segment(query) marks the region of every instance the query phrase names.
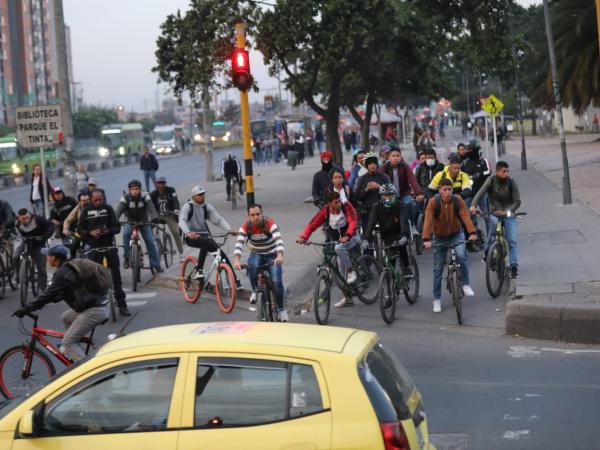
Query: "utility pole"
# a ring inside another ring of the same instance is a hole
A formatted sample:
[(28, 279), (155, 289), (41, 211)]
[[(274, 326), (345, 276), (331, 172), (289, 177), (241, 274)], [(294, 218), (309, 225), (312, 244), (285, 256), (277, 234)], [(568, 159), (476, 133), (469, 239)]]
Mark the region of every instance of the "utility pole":
[(75, 196), (76, 192), (75, 163), (74, 165), (73, 150), (74, 145), (73, 126), (71, 113), (70, 84), (68, 69), (67, 50), (64, 19), (63, 4), (62, 0), (54, 0), (54, 16), (57, 50), (58, 86), (59, 100), (62, 112), (63, 136), (63, 171), (64, 189), (65, 195), (71, 196)]
[(600, 53), (600, 0), (596, 0), (596, 5), (597, 25), (598, 37), (599, 47), (599, 55)]
[(557, 67), (554, 46), (554, 40), (549, 5), (548, 0), (543, 0), (545, 23), (551, 68), (555, 105), (555, 110), (558, 115), (558, 121), (562, 160), (563, 170), (563, 204), (567, 205), (572, 203), (572, 198), (569, 168), (563, 118), (561, 96), (558, 82)]
[(211, 140), (212, 135), (209, 131), (210, 128), (208, 122), (208, 115), (210, 104), (210, 99), (207, 86), (204, 86), (202, 94), (203, 104), (203, 112), (202, 116), (203, 124), (203, 133), (205, 137), (205, 168), (206, 180), (210, 182), (214, 181), (213, 162), (212, 139)]
[(521, 67), (520, 64), (523, 57), (525, 53), (521, 48), (516, 50), (517, 63), (517, 67), (515, 73), (515, 79), (517, 99), (517, 103), (519, 115), (520, 130), (521, 138), (521, 145), (522, 149), (521, 154), (521, 170), (527, 170), (527, 166), (526, 149), (524, 128), (523, 121), (523, 111), (522, 98), (520, 90), (520, 79), (519, 75)]

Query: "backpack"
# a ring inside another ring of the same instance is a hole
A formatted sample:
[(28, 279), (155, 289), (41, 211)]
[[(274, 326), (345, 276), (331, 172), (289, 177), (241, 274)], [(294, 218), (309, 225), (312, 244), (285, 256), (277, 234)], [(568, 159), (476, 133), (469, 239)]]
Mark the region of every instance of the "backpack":
[[(272, 238), (272, 234), (268, 226), (267, 227), (269, 218), (267, 217), (263, 217), (263, 223), (258, 227), (264, 229), (264, 233), (267, 238), (270, 239)], [(246, 235), (247, 237), (246, 242), (251, 239), (252, 235), (251, 230), (252, 232), (252, 225), (250, 221), (246, 221)]]
[[(434, 217), (437, 218), (440, 216), (441, 212), (441, 198), (439, 194), (434, 195)], [(456, 195), (452, 194), (452, 200), (454, 212), (457, 217), (462, 221), (459, 214), (460, 204)]]
[[(185, 219), (189, 222), (193, 216), (193, 205), (191, 201), (191, 199), (188, 199), (186, 203), (186, 204), (190, 204), (190, 207), (187, 215), (187, 219)], [(207, 203), (203, 203), (203, 206), (202, 206), (207, 229), (210, 234), (210, 230), (208, 226), (208, 210), (206, 204)], [(182, 232), (181, 228), (179, 228), (179, 232), (181, 236), (183, 236), (183, 232)]]
[(82, 285), (88, 292), (96, 294), (106, 294), (107, 290), (112, 287), (111, 274), (109, 270), (101, 265), (94, 262), (88, 259), (80, 258), (75, 258), (65, 263), (75, 271)]

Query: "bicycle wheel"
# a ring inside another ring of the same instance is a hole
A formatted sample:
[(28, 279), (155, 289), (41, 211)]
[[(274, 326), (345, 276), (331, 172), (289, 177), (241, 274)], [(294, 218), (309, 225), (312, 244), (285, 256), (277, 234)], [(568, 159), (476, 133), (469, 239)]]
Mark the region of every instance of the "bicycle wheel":
[[(54, 365), (48, 356), (40, 350), (34, 348), (30, 354), (27, 348), (28, 344), (12, 347), (5, 351), (0, 358), (0, 390), (5, 398), (10, 399), (23, 394), (38, 387), (49, 380), (56, 372)], [(25, 364), (26, 353), (30, 355), (31, 359), (30, 364)], [(28, 373), (24, 376), (24, 367), (30, 366), (26, 369)]]
[(375, 238), (374, 240), (376, 245), (375, 256), (378, 264), (382, 267), (384, 266), (384, 249), (383, 251), (384, 244), (379, 231), (374, 231)]
[(20, 261), (19, 271), (20, 289), (20, 302), (22, 307), (27, 307), (27, 300), (29, 285), (29, 260), (26, 258)]
[(328, 323), (331, 304), (331, 283), (328, 274), (324, 271), (319, 273), (313, 297), (313, 303), (316, 321), (321, 325), (325, 325)]
[[(161, 239), (160, 233), (154, 235), (154, 237), (159, 257), (159, 261), (164, 255), (165, 260), (165, 264), (167, 263), (164, 243), (164, 239)], [(151, 268), (152, 273), (154, 274), (154, 273)]]
[(13, 291), (17, 290), (18, 286), (17, 280), (18, 270), (17, 268), (11, 252), (5, 250), (3, 255), (5, 268), (7, 271), (7, 278), (10, 286)]
[(114, 323), (115, 322), (117, 317), (116, 314), (115, 302), (114, 298), (113, 291), (114, 290), (110, 289), (108, 291), (108, 304), (110, 321)]
[(274, 321), (274, 317), (271, 305), (270, 296), (269, 292), (264, 289), (259, 289), (257, 292), (257, 310), (258, 320), (263, 321), (272, 322)]
[(462, 287), (459, 282), (459, 275), (457, 270), (454, 270), (451, 275), (450, 284), (453, 302), (456, 310), (458, 324), (461, 325), (463, 324), (462, 309), (462, 297), (461, 293)]
[(137, 286), (140, 281), (140, 273), (141, 269), (140, 264), (140, 247), (134, 243), (131, 248), (131, 254), (130, 258), (132, 271), (132, 289), (134, 292), (137, 291)]
[(165, 265), (167, 268), (173, 266), (173, 257), (174, 253), (173, 246), (173, 241), (171, 235), (165, 232), (163, 245), (164, 257)]
[(418, 265), (415, 256), (411, 254), (409, 257), (409, 267), (413, 274), (404, 274), (404, 283), (403, 290), (404, 296), (407, 302), (412, 305), (416, 303), (418, 299), (420, 282)]
[(233, 271), (230, 266), (224, 263), (220, 263), (217, 269), (215, 287), (217, 302), (221, 310), (226, 313), (231, 313), (235, 305), (237, 288)]
[(231, 200), (232, 210), (235, 210), (237, 207), (237, 182), (234, 178), (231, 183)]
[(499, 296), (504, 282), (505, 270), (505, 255), (500, 241), (496, 241), (491, 246), (488, 252), (486, 260), (486, 283), (487, 289), (491, 297), (495, 298)]
[(397, 300), (396, 296), (395, 281), (394, 277), (388, 269), (384, 269), (379, 279), (378, 297), (379, 303), (379, 308), (383, 319), (386, 324), (391, 324), (395, 319), (396, 304)]
[(354, 291), (359, 299), (366, 304), (372, 304), (377, 300), (379, 279), (381, 270), (375, 258), (370, 255), (361, 255), (356, 262), (355, 267), (357, 271), (357, 281), (352, 286)]
[(38, 286), (37, 269), (33, 261), (29, 260), (29, 274), (31, 286), (31, 290), (34, 297), (38, 295), (39, 291), (42, 287)]
[(192, 279), (196, 274), (197, 259), (194, 256), (188, 255), (180, 265), (179, 276), (179, 286), (185, 300), (190, 303), (195, 303), (201, 295), (203, 284), (197, 280)]
[(4, 298), (6, 290), (6, 285), (8, 282), (6, 271), (4, 264), (2, 259), (0, 257), (0, 299)]

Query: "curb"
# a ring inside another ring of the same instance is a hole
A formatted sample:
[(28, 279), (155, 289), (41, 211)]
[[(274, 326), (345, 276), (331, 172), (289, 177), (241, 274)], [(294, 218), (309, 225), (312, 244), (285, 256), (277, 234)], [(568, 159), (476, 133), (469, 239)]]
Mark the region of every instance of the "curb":
[[(150, 280), (146, 284), (146, 286), (155, 287), (172, 290), (179, 291), (179, 281), (178, 277), (170, 275), (159, 275)], [(251, 292), (249, 289), (241, 288), (237, 290), (236, 300), (249, 301)], [(213, 289), (206, 291), (210, 294), (214, 293)]]

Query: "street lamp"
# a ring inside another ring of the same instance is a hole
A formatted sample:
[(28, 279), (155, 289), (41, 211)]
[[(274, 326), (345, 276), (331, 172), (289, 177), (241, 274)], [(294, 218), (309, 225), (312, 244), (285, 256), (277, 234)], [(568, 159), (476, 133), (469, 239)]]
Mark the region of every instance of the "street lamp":
[(523, 121), (523, 112), (522, 97), (520, 91), (520, 80), (519, 75), (521, 68), (521, 62), (524, 56), (525, 56), (525, 52), (520, 48), (516, 48), (515, 54), (517, 61), (517, 65), (515, 73), (515, 78), (517, 101), (519, 116), (520, 129), (522, 149), (521, 154), (521, 170), (527, 170), (527, 163), (526, 152), (525, 137)]

